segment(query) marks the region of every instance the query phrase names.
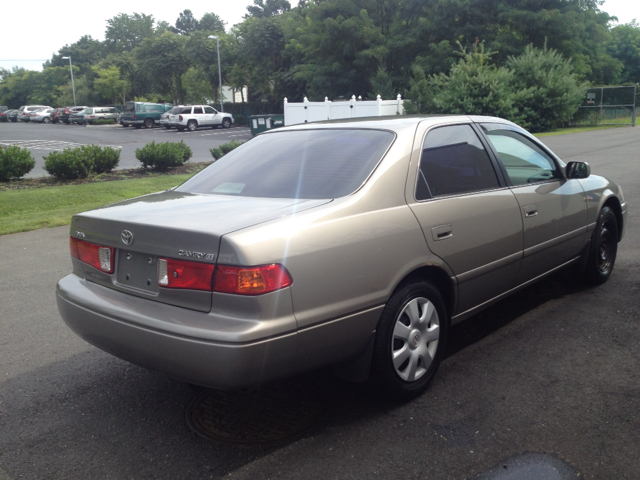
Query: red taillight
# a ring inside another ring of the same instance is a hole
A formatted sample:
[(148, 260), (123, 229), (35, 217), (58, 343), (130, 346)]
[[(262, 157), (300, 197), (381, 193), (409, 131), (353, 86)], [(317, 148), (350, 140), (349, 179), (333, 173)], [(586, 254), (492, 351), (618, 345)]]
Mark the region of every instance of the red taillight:
[(214, 290), (218, 292), (248, 295), (255, 295), (264, 294), (290, 286), (292, 283), (292, 279), (285, 267), (277, 264), (273, 264), (254, 267), (217, 266), (216, 271), (214, 285)]
[(133, 118), (136, 119), (137, 119), (137, 114), (134, 114)]
[(168, 288), (200, 290), (211, 291), (213, 274), (215, 266), (209, 264), (171, 259), (159, 259), (157, 264), (158, 280), (159, 286)]
[(182, 115), (179, 115), (179, 121), (183, 121), (183, 119)]
[(71, 237), (70, 238), (70, 250), (71, 256), (100, 270), (107, 273), (113, 273), (114, 269), (114, 247), (106, 247), (91, 243)]

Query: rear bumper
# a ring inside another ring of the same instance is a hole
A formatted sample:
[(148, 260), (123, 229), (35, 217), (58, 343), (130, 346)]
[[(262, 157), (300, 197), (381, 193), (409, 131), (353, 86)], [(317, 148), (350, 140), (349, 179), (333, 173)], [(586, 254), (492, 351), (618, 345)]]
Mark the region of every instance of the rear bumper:
[(251, 386), (291, 375), (294, 370), (297, 342), (294, 317), (287, 315), (271, 320), (232, 319), (227, 316), (194, 311), (126, 294), (92, 283), (72, 274), (58, 282), (56, 298), (59, 311), (66, 324), (80, 337), (99, 348), (127, 361), (162, 373), (182, 381), (219, 389), (231, 389)]

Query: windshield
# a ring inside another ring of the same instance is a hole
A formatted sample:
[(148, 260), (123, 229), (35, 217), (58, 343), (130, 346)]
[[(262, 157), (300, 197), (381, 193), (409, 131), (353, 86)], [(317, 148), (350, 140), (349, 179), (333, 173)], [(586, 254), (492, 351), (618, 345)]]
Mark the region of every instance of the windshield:
[(135, 110), (135, 103), (133, 102), (127, 102), (125, 106), (125, 112), (134, 112)]
[(334, 129), (276, 132), (256, 137), (228, 154), (175, 190), (182, 192), (278, 198), (330, 199), (345, 196), (352, 193), (362, 185), (379, 162), (395, 137), (393, 133), (379, 130)]

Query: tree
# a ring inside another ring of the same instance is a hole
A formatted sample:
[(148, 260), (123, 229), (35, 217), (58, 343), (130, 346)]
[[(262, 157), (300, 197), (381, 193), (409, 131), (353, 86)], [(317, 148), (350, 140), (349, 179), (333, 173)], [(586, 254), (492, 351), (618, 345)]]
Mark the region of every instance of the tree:
[(179, 16), (175, 23), (175, 27), (171, 29), (172, 32), (177, 34), (184, 35), (188, 35), (197, 30), (199, 30), (199, 22), (193, 15), (190, 9), (185, 9)]
[(106, 53), (103, 43), (92, 38), (91, 36), (86, 35), (81, 37), (78, 41), (70, 45), (66, 45), (59, 49), (57, 54), (53, 55), (50, 61), (45, 62), (44, 68), (53, 67), (67, 67), (67, 72), (69, 67), (69, 60), (61, 57), (71, 57), (73, 66), (78, 68), (78, 74), (86, 74), (91, 72), (91, 67), (103, 59)]
[(640, 26), (635, 20), (628, 24), (615, 26), (611, 31), (611, 37), (606, 49), (612, 57), (620, 61), (623, 66), (620, 76), (620, 81), (624, 83), (640, 83)]
[(198, 26), (198, 30), (210, 33), (225, 33), (225, 22), (217, 14), (209, 12), (211, 13), (205, 13), (200, 20)]
[(151, 38), (155, 35), (154, 28), (154, 16), (136, 13), (129, 15), (122, 13), (106, 21), (107, 27), (105, 34), (105, 45), (110, 52), (119, 53), (126, 51), (131, 51), (142, 44), (145, 39)]
[(92, 67), (98, 78), (94, 79), (94, 84), (95, 90), (105, 98), (113, 101), (114, 104), (117, 103), (117, 97), (121, 97), (123, 105), (126, 101), (127, 81), (121, 79), (121, 74), (120, 69), (116, 66), (112, 66), (107, 68)]
[(182, 80), (192, 62), (186, 49), (188, 38), (168, 32), (158, 37), (145, 39), (136, 51), (136, 59), (140, 66), (148, 71), (153, 77), (153, 85), (159, 93), (170, 95), (175, 104), (180, 104), (185, 96)]
[(290, 10), (292, 5), (286, 0), (254, 0), (254, 5), (247, 7), (248, 14), (244, 18), (254, 17), (259, 18), (267, 18), (276, 15), (280, 15)]
[(518, 108), (522, 126), (534, 132), (549, 131), (557, 128), (569, 121), (578, 109), (586, 92), (588, 85), (579, 81), (577, 76), (574, 72), (570, 60), (564, 58), (556, 51), (545, 46), (540, 50), (528, 44), (523, 53), (516, 57), (510, 56), (505, 66), (513, 72), (512, 88), (516, 91), (527, 91), (528, 95), (519, 95), (514, 104)]

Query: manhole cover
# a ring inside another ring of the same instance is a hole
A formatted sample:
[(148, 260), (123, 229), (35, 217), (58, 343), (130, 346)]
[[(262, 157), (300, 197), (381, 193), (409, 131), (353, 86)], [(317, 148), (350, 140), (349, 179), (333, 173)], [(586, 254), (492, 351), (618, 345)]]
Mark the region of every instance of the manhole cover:
[(192, 400), (187, 410), (187, 422), (191, 429), (203, 437), (221, 443), (237, 445), (253, 445), (270, 443), (293, 437), (302, 433), (316, 422), (324, 411), (325, 399), (320, 389), (309, 383), (298, 381), (283, 381), (253, 390), (228, 392), (211, 390), (205, 391)]

